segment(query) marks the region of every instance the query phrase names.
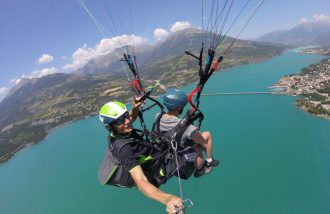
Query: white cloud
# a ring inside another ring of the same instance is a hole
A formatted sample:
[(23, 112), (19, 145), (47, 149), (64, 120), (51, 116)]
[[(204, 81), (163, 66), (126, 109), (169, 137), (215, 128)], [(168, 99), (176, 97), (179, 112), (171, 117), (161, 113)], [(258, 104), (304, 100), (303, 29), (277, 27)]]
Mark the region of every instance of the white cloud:
[(39, 78), (43, 76), (50, 75), (48, 74), (53, 74), (58, 72), (58, 69), (54, 67), (50, 67), (52, 68), (46, 68), (32, 71), (29, 75), (23, 74), (21, 77), (16, 79), (16, 78), (10, 80), (11, 83), (17, 85), (21, 82), (22, 79), (28, 79)]
[(28, 76), (25, 77), (32, 79), (30, 78), (39, 78), (43, 76), (50, 75), (48, 74), (53, 74), (58, 72), (58, 69), (54, 67), (50, 68), (45, 68), (40, 70), (36, 70), (32, 71), (30, 75)]
[(181, 30), (187, 29), (192, 27), (191, 23), (190, 23), (186, 21), (178, 21), (171, 25), (169, 31), (163, 28), (156, 28), (154, 31), (154, 36), (156, 40), (156, 41), (160, 41), (164, 40), (172, 33), (174, 33)]
[(54, 57), (48, 54), (44, 54), (40, 57), (39, 58), (37, 62), (39, 65), (48, 63), (52, 62), (54, 58), (52, 58)]
[(162, 28), (158, 28), (154, 30), (154, 36), (157, 41), (161, 41), (165, 39), (169, 36), (169, 32), (166, 30)]
[(11, 83), (15, 85), (18, 85), (20, 83), (21, 79), (14, 79), (16, 78), (12, 79), (11, 78), (10, 83)]
[(192, 26), (191, 23), (190, 23), (186, 21), (178, 21), (180, 22), (176, 22), (171, 26), (170, 31), (173, 33), (177, 31), (182, 30), (189, 28), (193, 27)]
[(314, 16), (313, 17), (316, 22), (323, 21), (330, 21), (330, 16), (329, 16), (322, 14), (314, 14)]
[(2, 96), (8, 93), (9, 89), (5, 87), (0, 87), (0, 96)]
[(303, 17), (302, 19), (301, 17), (300, 23), (307, 23), (308, 22), (307, 18)]
[(137, 47), (145, 44), (148, 42), (147, 39), (139, 36), (131, 35), (133, 36), (125, 35), (121, 35), (123, 36), (119, 36), (108, 39), (103, 39), (94, 47), (89, 47), (85, 44), (83, 47), (79, 48), (73, 53), (72, 58), (72, 63), (64, 66), (63, 69), (72, 71), (83, 67), (90, 60), (102, 55), (105, 55), (111, 52), (117, 48), (120, 48), (121, 46), (132, 45), (132, 41), (134, 42), (134, 46)]

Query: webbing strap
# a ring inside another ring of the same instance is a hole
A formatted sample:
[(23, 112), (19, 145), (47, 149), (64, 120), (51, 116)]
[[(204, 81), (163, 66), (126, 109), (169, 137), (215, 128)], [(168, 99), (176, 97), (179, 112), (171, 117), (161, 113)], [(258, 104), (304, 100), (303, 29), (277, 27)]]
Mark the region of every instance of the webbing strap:
[[(192, 200), (188, 198), (186, 199), (184, 199), (183, 195), (183, 191), (181, 181), (180, 171), (177, 150), (178, 148), (177, 141), (173, 140), (171, 142), (172, 150), (173, 148), (175, 158), (176, 166), (177, 175), (179, 188), (180, 197), (182, 201), (184, 206), (183, 209), (180, 209), (176, 210), (176, 214), (177, 213), (185, 214), (184, 213), (185, 208), (188, 208), (193, 206), (193, 204)], [(185, 206), (185, 203), (190, 203), (189, 205)]]

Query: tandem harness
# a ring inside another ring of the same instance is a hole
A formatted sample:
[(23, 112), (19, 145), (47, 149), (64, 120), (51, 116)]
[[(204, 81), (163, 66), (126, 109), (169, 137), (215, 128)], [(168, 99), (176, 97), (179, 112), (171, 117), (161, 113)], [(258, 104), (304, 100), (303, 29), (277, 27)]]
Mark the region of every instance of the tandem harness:
[(157, 115), (154, 123), (152, 129), (151, 136), (153, 140), (156, 144), (165, 145), (168, 151), (168, 159), (173, 160), (174, 158), (178, 158), (176, 165), (177, 171), (174, 175), (185, 180), (189, 178), (195, 170), (194, 163), (197, 157), (197, 153), (193, 147), (195, 143), (191, 141), (191, 140), (187, 142), (183, 142), (182, 139), (183, 135), (190, 125), (196, 120), (203, 116), (202, 114), (193, 114), (193, 116), (189, 110), (185, 116), (174, 128), (169, 131), (160, 131), (160, 121), (164, 113), (162, 112)]
[[(165, 144), (157, 144), (145, 141), (138, 134), (134, 133), (135, 136), (128, 138), (118, 136), (115, 138), (109, 137), (109, 143), (98, 174), (99, 180), (101, 184), (127, 188), (136, 187), (136, 185), (129, 172), (123, 166), (119, 158), (119, 154), (122, 148), (130, 144), (138, 144), (149, 148), (151, 152), (138, 160), (146, 176), (151, 183), (158, 187), (163, 184), (174, 175), (176, 175), (176, 164), (171, 148)], [(190, 157), (188, 153), (194, 154), (195, 152), (190, 149), (183, 150), (179, 155), (180, 163), (181, 167), (186, 166), (185, 157)], [(196, 158), (192, 157), (191, 165)]]
[(142, 166), (148, 164), (148, 171), (145, 173), (149, 180), (152, 180), (155, 186), (159, 186), (162, 180), (157, 177), (165, 177), (160, 175), (162, 172), (161, 160), (165, 153), (158, 145), (154, 145), (149, 142), (144, 141), (140, 134), (136, 134), (141, 130), (133, 130), (132, 134), (128, 137), (117, 135), (108, 137), (108, 146), (104, 157), (101, 165), (99, 169), (99, 173), (98, 175), (100, 183), (104, 185), (109, 185), (128, 188), (135, 187), (136, 185), (131, 176), (129, 172), (122, 164), (119, 155), (122, 149), (126, 146), (130, 146), (139, 145), (148, 148), (149, 154), (144, 154), (138, 158), (139, 164)]

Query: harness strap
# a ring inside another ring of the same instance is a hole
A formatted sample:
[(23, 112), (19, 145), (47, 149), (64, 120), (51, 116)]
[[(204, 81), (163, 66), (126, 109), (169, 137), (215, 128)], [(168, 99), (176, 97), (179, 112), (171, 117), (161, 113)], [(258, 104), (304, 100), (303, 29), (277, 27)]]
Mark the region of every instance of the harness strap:
[[(180, 172), (180, 166), (178, 158), (178, 146), (182, 146), (177, 144), (180, 142), (184, 133), (187, 129), (196, 119), (203, 118), (203, 113), (194, 111), (194, 113), (190, 113), (188, 110), (184, 118), (180, 120), (178, 124), (171, 130), (166, 132), (161, 132), (160, 129), (160, 121), (162, 117), (164, 114), (164, 112), (159, 113), (156, 117), (155, 121), (152, 127), (152, 133), (154, 138), (159, 138), (160, 142), (164, 142), (166, 143), (168, 147), (166, 151), (164, 151), (163, 155), (169, 154), (172, 150), (175, 160), (177, 179), (178, 177), (178, 183), (179, 187), (180, 197), (183, 202), (188, 204), (184, 206), (185, 208), (193, 206), (193, 202), (189, 199), (184, 199)], [(180, 210), (177, 210), (177, 213), (184, 213), (184, 209)]]
[(145, 136), (146, 141), (149, 141), (150, 132), (148, 130), (146, 126), (146, 123), (145, 123), (142, 111), (139, 111), (138, 115), (140, 122), (141, 126), (143, 129), (142, 133), (142, 137)]
[(152, 132), (153, 138), (157, 138), (162, 142), (164, 142), (170, 145), (171, 141), (174, 140), (178, 142), (181, 142), (182, 137), (185, 131), (188, 129), (189, 125), (193, 124), (194, 121), (199, 118), (199, 114), (192, 115), (187, 112), (187, 113), (183, 119), (181, 119), (177, 125), (169, 131), (160, 131), (160, 121), (162, 117), (165, 114), (162, 112), (157, 115), (157, 116), (154, 123), (152, 128)]
[[(133, 139), (133, 141), (129, 142), (128, 143), (135, 143), (149, 148), (153, 150), (160, 151), (162, 151), (162, 148), (159, 147), (159, 145), (151, 143), (150, 141), (146, 141), (142, 139)], [(118, 144), (117, 141), (121, 141), (122, 142), (125, 138), (126, 137), (119, 135), (115, 135), (117, 136), (110, 136), (108, 137), (109, 143), (109, 148), (110, 150), (110, 145), (114, 144)], [(133, 129), (134, 133), (135, 131), (137, 135), (142, 136), (137, 133), (138, 132), (139, 132), (143, 133), (144, 131), (137, 129)], [(126, 141), (124, 144), (125, 146), (127, 143)], [(120, 148), (122, 148), (121, 145)]]
[(185, 200), (183, 198), (183, 194), (181, 180), (179, 166), (178, 158), (177, 149), (177, 141), (173, 141), (175, 140), (171, 141), (171, 144), (172, 148), (174, 151), (175, 160), (176, 164), (176, 168), (178, 180), (180, 195), (181, 200)]

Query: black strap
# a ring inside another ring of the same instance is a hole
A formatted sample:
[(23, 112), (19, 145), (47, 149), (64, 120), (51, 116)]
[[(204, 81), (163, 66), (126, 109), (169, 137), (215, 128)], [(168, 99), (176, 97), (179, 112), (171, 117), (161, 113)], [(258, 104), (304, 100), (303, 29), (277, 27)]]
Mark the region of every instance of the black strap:
[(175, 140), (177, 142), (181, 142), (182, 137), (184, 133), (188, 128), (191, 125), (197, 120), (201, 120), (199, 122), (203, 119), (204, 115), (200, 112), (194, 112), (192, 113), (188, 110), (184, 118), (180, 120), (178, 124), (172, 129), (169, 131), (160, 131), (160, 121), (164, 113), (159, 113), (156, 118), (152, 128), (152, 134), (154, 138), (157, 138), (164, 143), (167, 143), (169, 147), (171, 142), (171, 141)]

